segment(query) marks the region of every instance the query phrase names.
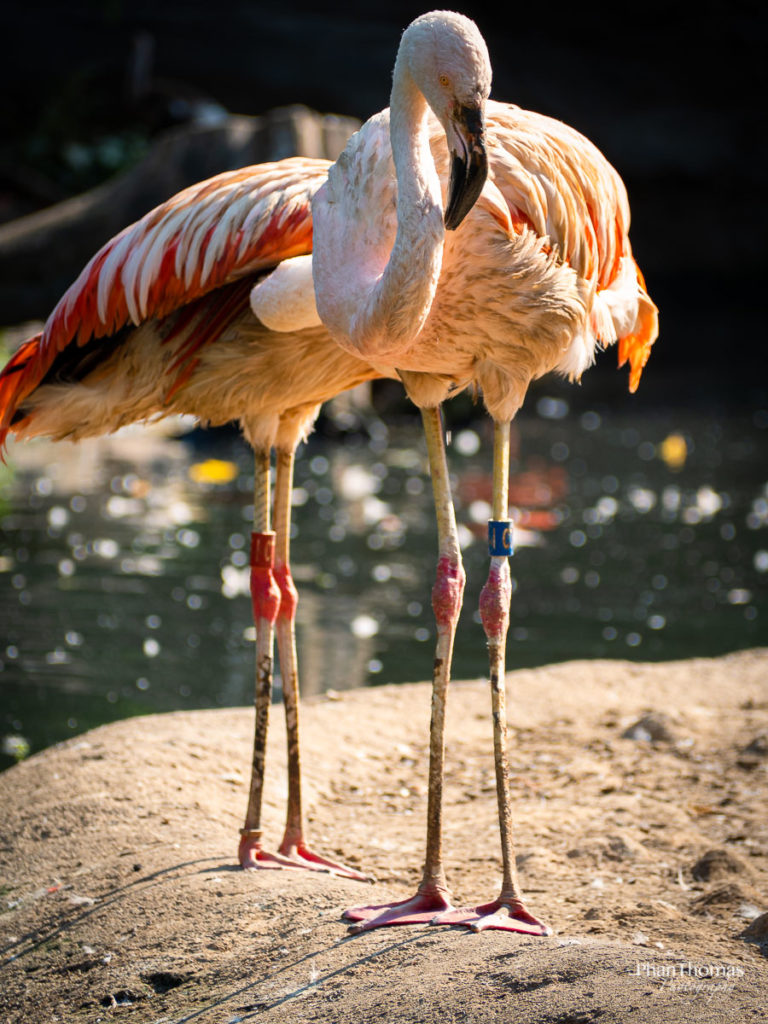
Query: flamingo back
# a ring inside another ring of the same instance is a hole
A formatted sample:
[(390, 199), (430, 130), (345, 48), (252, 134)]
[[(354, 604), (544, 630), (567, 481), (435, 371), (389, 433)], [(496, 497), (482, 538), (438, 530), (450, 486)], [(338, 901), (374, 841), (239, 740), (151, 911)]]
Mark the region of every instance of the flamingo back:
[[(57, 304), (39, 335), (23, 344), (0, 374), (0, 449), (19, 406), (46, 376), (59, 353), (72, 344), (81, 347), (94, 338), (116, 335), (123, 327), (161, 318), (233, 281), (275, 265), (288, 258), (309, 253), (312, 248), (311, 197), (326, 178), (329, 161), (293, 158), (225, 173), (184, 190), (117, 235), (94, 256)], [(226, 309), (218, 314), (226, 323)]]
[(489, 101), (487, 111), (489, 160), (494, 181), (507, 202), (514, 231), (519, 235), (529, 230), (541, 239), (541, 251), (575, 271), (587, 314), (586, 325), (555, 368), (575, 378), (593, 361), (595, 348), (619, 341), (619, 365), (630, 362), (630, 390), (635, 392), (658, 331), (657, 309), (647, 293), (643, 277), (633, 258), (629, 238), (630, 215), (625, 186), (616, 170), (591, 142), (574, 129), (557, 120), (507, 104)]

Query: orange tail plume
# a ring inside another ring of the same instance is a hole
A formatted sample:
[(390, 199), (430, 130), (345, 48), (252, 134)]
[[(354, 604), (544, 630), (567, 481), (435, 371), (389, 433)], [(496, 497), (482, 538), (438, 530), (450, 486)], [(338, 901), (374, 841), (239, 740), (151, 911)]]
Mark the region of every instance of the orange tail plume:
[(636, 266), (639, 293), (638, 314), (634, 331), (619, 340), (618, 351), (618, 362), (619, 368), (629, 361), (630, 369), (629, 390), (632, 394), (637, 390), (643, 369), (648, 360), (652, 346), (658, 335), (658, 309), (647, 293), (644, 279), (639, 267)]

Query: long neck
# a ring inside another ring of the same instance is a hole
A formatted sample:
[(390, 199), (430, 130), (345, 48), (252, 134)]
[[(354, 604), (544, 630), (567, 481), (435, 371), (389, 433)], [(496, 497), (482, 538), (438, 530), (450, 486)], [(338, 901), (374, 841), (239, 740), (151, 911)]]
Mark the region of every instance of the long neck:
[(397, 233), (387, 264), (355, 320), (353, 332), (361, 346), (382, 351), (405, 350), (415, 339), (429, 314), (440, 274), (444, 239), (444, 227), (440, 183), (430, 149), (426, 102), (399, 56), (394, 71), (390, 111), (390, 138), (397, 182)]

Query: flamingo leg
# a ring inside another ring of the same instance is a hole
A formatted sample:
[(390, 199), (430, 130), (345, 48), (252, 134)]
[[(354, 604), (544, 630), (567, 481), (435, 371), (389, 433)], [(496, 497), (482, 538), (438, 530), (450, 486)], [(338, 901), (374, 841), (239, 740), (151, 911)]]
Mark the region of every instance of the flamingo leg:
[(437, 626), (437, 642), (433, 672), (426, 852), (423, 876), (415, 896), (405, 901), (348, 909), (343, 916), (356, 923), (349, 930), (355, 933), (387, 925), (439, 923), (444, 915), (452, 910), (442, 859), (442, 791), (444, 771), (444, 734), (446, 701), (455, 633), (461, 607), (465, 580), (451, 495), (440, 409), (421, 409), (435, 500), (439, 545), (439, 555), (436, 581), (431, 595)]
[(289, 562), (291, 498), (293, 483), (294, 449), (277, 450), (274, 516), (276, 543), (274, 576), (280, 591), (280, 604), (276, 622), (277, 643), (281, 670), (286, 721), (288, 774), (288, 801), (285, 833), (278, 852), (294, 866), (317, 871), (323, 871), (366, 882), (368, 877), (344, 865), (325, 858), (312, 851), (307, 844), (302, 802), (299, 730), (299, 696), (298, 669), (295, 636), (295, 618), (298, 595), (292, 579)]
[(268, 450), (255, 453), (254, 502), (253, 531), (251, 541), (251, 576), (250, 581), (256, 636), (255, 729), (249, 799), (239, 845), (239, 860), (242, 867), (250, 869), (276, 869), (293, 866), (285, 857), (263, 850), (261, 824), (267, 733), (272, 692), (274, 629), (280, 603), (280, 592), (273, 573), (275, 535), (270, 529), (270, 454)]
[(511, 523), (508, 518), (509, 422), (494, 424), (494, 458), (492, 520), (489, 531), (491, 562), (489, 577), (480, 595), (480, 614), (488, 642), (496, 783), (502, 853), (503, 873), (501, 892), (496, 900), (477, 907), (472, 911), (456, 911), (446, 916), (444, 923), (464, 924), (475, 931), (490, 929), (507, 930), (536, 935), (550, 934), (549, 928), (530, 913), (524, 905), (515, 859), (507, 751), (507, 719), (505, 703), (505, 655), (511, 593), (511, 582), (508, 556), (512, 553), (511, 540)]

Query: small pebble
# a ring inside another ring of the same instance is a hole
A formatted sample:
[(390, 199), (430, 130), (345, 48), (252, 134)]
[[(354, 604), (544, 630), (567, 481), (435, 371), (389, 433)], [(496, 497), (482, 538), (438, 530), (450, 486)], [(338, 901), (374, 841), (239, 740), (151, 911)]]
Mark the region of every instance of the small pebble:
[(96, 900), (90, 897), (71, 894), (69, 897), (69, 902), (76, 906), (90, 906), (95, 904)]
[(741, 752), (737, 760), (739, 767), (749, 770), (753, 770), (761, 766), (762, 762), (768, 757), (768, 733), (761, 733), (752, 740)]
[(670, 719), (661, 712), (651, 712), (641, 718), (622, 733), (622, 738), (649, 742), (653, 741), (672, 742), (675, 738), (670, 728)]
[(763, 913), (752, 921), (750, 925), (741, 933), (743, 937), (762, 942), (768, 942), (768, 913)]
[(759, 734), (744, 748), (743, 753), (756, 755), (761, 758), (768, 758), (768, 732)]
[(711, 910), (724, 909), (737, 906), (746, 901), (746, 895), (739, 885), (731, 882), (717, 887), (693, 900), (692, 908), (695, 913), (706, 913)]

